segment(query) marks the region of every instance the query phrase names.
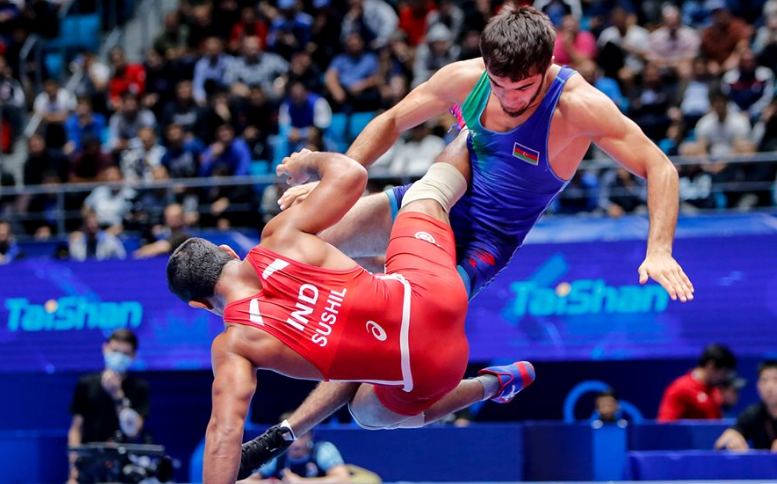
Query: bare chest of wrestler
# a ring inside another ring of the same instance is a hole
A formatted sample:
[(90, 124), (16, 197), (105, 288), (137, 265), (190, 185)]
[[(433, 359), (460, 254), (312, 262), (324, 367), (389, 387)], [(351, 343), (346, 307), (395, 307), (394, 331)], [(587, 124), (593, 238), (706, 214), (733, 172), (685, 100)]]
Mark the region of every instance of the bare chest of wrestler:
[[(577, 132), (571, 123), (565, 117), (561, 109), (557, 107), (552, 117), (548, 141), (548, 157), (551, 167), (556, 175), (563, 179), (569, 179), (573, 176), (590, 145), (590, 139)], [(493, 92), (481, 117), (481, 124), (490, 131), (499, 132), (508, 132), (523, 124), (535, 112), (540, 100), (535, 101), (535, 105), (519, 117), (512, 117), (505, 113)], [(558, 104), (561, 105), (569, 94), (565, 91), (561, 96)]]

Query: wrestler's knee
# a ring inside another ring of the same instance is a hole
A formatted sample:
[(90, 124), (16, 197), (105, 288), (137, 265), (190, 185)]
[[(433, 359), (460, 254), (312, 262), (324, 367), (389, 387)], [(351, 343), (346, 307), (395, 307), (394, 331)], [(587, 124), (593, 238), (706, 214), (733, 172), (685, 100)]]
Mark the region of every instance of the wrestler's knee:
[(356, 403), (352, 401), (348, 403), (348, 409), (355, 423), (362, 428), (368, 430), (379, 430), (388, 428), (387, 423), (378, 421), (365, 405)]
[(374, 419), (369, 413), (364, 411), (358, 407), (354, 408), (351, 402), (348, 407), (355, 423), (365, 430), (384, 430), (402, 428), (418, 428), (423, 426), (425, 421), (425, 416), (423, 412), (414, 416), (409, 417), (405, 417), (401, 420), (395, 421), (387, 421), (384, 419)]
[(378, 398), (375, 392), (373, 385), (363, 383), (357, 391), (353, 398), (348, 405), (349, 410), (355, 422), (364, 429), (371, 430), (419, 427), (423, 425), (424, 417), (423, 413), (410, 417), (396, 413), (385, 407)]

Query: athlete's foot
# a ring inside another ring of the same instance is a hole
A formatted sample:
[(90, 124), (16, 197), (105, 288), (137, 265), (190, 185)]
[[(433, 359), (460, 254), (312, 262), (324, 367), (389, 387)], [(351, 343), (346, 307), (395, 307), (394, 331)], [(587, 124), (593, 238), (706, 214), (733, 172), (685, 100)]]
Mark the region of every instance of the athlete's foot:
[(534, 380), (536, 376), (534, 368), (530, 362), (524, 361), (520, 361), (509, 365), (489, 367), (482, 369), (477, 373), (480, 375), (493, 375), (498, 379), (499, 385), (499, 389), (489, 398), (493, 401), (500, 403), (508, 403), (521, 391), (530, 385)]

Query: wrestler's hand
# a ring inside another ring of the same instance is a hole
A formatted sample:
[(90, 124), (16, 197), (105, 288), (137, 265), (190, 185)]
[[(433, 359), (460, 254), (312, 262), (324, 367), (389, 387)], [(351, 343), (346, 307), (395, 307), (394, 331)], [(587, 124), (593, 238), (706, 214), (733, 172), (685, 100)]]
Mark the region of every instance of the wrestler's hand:
[(320, 182), (316, 181), (292, 187), (286, 190), (278, 201), (281, 210), (284, 210), (292, 206), (305, 200), (312, 191), (318, 184)]
[(276, 173), (278, 177), (286, 176), (288, 185), (299, 185), (305, 183), (310, 179), (311, 175), (308, 164), (306, 162), (305, 158), (312, 152), (308, 149), (304, 149), (299, 152), (294, 153), (288, 157), (284, 158), (281, 164), (276, 167)]
[(648, 253), (645, 259), (638, 269), (640, 284), (644, 284), (651, 278), (660, 284), (669, 294), (672, 300), (676, 300), (679, 298), (683, 303), (693, 299), (694, 288), (691, 282), (677, 261), (667, 251), (654, 251)]

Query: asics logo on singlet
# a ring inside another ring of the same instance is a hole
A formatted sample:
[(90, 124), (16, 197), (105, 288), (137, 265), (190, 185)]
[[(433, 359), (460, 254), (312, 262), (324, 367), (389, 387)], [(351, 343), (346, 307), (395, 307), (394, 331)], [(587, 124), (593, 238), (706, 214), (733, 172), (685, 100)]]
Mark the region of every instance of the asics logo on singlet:
[(387, 334), (385, 330), (377, 323), (373, 321), (368, 321), (366, 324), (367, 331), (371, 332), (374, 337), (379, 341), (385, 341), (387, 338)]
[(436, 245), (436, 241), (432, 235), (426, 232), (420, 231), (415, 233), (414, 237), (417, 239), (423, 240)]

